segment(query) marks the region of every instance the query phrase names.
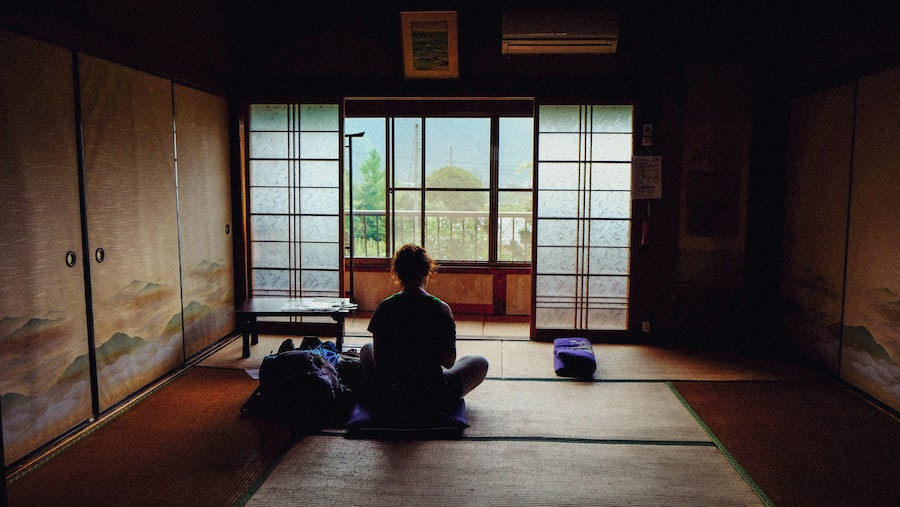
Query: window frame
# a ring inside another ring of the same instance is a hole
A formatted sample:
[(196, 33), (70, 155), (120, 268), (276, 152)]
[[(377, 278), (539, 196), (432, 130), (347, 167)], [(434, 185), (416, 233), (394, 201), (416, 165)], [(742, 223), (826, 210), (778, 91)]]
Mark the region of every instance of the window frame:
[[(395, 223), (396, 207), (395, 191), (410, 191), (419, 193), (416, 241), (428, 247), (426, 224), (428, 213), (426, 206), (427, 192), (487, 192), (488, 206), (487, 260), (437, 259), (442, 266), (531, 268), (532, 245), (529, 240), (528, 260), (500, 260), (499, 221), (499, 198), (502, 193), (527, 193), (532, 201), (529, 222), (533, 231), (534, 172), (527, 188), (500, 187), (499, 147), (501, 118), (527, 118), (535, 122), (535, 107), (533, 98), (487, 99), (390, 99), (348, 98), (344, 101), (342, 128), (347, 129), (347, 120), (358, 118), (385, 118), (385, 201), (385, 248), (384, 257), (356, 257), (353, 261), (368, 265), (380, 265), (392, 255), (397, 240)], [(486, 187), (477, 189), (449, 187), (428, 187), (425, 181), (426, 167), (425, 156), (426, 122), (434, 118), (486, 118), (489, 122), (489, 180)], [(422, 147), (418, 169), (421, 173), (421, 179), (416, 187), (398, 187), (393, 183), (394, 170), (393, 163), (394, 143), (393, 132), (395, 119), (417, 119), (421, 125), (420, 140)], [(346, 223), (349, 203), (345, 202), (342, 210), (344, 229), (350, 229)], [(532, 137), (532, 169), (535, 142)], [(348, 241), (348, 231), (344, 233), (344, 240)]]

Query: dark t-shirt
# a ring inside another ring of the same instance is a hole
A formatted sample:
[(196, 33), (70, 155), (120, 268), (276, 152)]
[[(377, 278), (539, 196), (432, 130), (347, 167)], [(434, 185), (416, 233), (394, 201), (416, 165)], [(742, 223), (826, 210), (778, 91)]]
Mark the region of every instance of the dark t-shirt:
[(461, 396), (461, 389), (443, 371), (440, 359), (449, 353), (455, 353), (455, 325), (449, 307), (438, 298), (423, 291), (409, 291), (393, 294), (381, 302), (372, 316), (368, 329), (374, 336), (375, 367), (376, 371), (371, 393), (382, 408), (396, 412), (410, 412), (439, 410)]

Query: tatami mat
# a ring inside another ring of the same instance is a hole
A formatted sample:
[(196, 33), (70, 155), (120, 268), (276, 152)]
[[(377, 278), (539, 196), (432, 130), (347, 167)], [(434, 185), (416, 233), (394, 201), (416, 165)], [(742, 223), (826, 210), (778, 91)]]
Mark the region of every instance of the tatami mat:
[[(597, 370), (593, 376), (595, 380), (657, 381), (680, 380), (785, 380), (809, 378), (815, 374), (802, 364), (776, 359), (761, 359), (720, 353), (707, 354), (636, 344), (593, 344), (593, 350), (597, 359)], [(488, 378), (518, 379), (560, 379), (554, 372), (553, 343), (515, 340), (457, 339), (458, 357), (475, 354), (485, 356), (490, 364)], [(201, 362), (200, 366), (250, 369), (258, 368), (264, 356), (277, 350), (284, 337), (263, 335), (251, 350), (251, 358), (242, 358), (242, 340), (238, 337)], [(352, 336), (345, 339), (345, 349), (358, 348), (371, 341), (370, 337)], [(295, 343), (299, 345), (300, 337), (294, 337)]]
[[(251, 369), (258, 368), (264, 356), (276, 352), (286, 336), (260, 335), (258, 344), (251, 347), (251, 356), (247, 358), (242, 358), (242, 341), (240, 337), (235, 338), (211, 355), (200, 362), (199, 366), (226, 368)], [(502, 342), (497, 340), (469, 340), (461, 339), (457, 341), (458, 357), (471, 354), (475, 354), (485, 356), (491, 364), (490, 376), (502, 376), (502, 365), (503, 361)], [(372, 341), (371, 337), (361, 336), (351, 336), (344, 339), (344, 350), (358, 349), (363, 345)], [(297, 346), (301, 343), (302, 337), (291, 337)]]
[[(758, 359), (722, 353), (709, 354), (636, 344), (592, 344), (597, 363), (597, 370), (592, 378), (602, 380), (624, 380), (655, 381), (678, 380), (769, 380), (802, 378), (811, 374), (809, 369), (795, 363), (774, 359)], [(502, 368), (502, 378), (547, 378), (555, 376), (553, 358), (553, 344), (548, 342), (502, 341), (501, 346)], [(497, 374), (497, 370), (492, 370), (491, 375)]]
[[(242, 358), (242, 340), (239, 336), (231, 341), (211, 355), (200, 362), (198, 366), (224, 368), (251, 369), (259, 368), (265, 355), (275, 352), (285, 337), (278, 337), (265, 335), (259, 337), (259, 343), (251, 347), (251, 356), (248, 358)], [(296, 344), (300, 343), (299, 339), (295, 339)]]
[(465, 433), (466, 437), (509, 437), (657, 441), (710, 441), (707, 435), (664, 383), (594, 382), (567, 382), (487, 380), (466, 397), (470, 426)]
[(345, 328), (344, 330), (345, 336), (350, 336), (363, 335), (370, 336), (370, 333), (366, 330), (370, 319), (364, 318), (349, 317), (345, 319)]
[[(458, 357), (475, 354), (484, 356), (491, 362), (487, 380), (466, 397), (470, 426), (457, 441), (385, 441), (344, 439), (340, 429), (305, 438), (295, 444), (246, 505), (276, 506), (310, 504), (389, 505), (758, 505), (762, 502), (667, 385), (668, 380), (750, 380), (800, 377), (808, 373), (791, 364), (628, 344), (593, 344), (599, 368), (589, 381), (557, 377), (553, 368), (553, 344), (520, 339), (488, 338), (487, 322), (480, 324), (482, 336), (472, 339), (461, 334), (457, 341)], [(203, 366), (257, 369), (265, 355), (277, 349), (284, 337), (263, 335), (249, 358), (241, 358), (241, 338), (236, 338), (199, 364)], [(357, 348), (372, 340), (366, 332), (348, 333), (344, 348)]]
[[(285, 338), (291, 338), (297, 347), (302, 343), (302, 337), (296, 336), (289, 337), (285, 336), (261, 335), (258, 344), (251, 346), (251, 356), (247, 358), (242, 358), (242, 338), (238, 336), (211, 355), (200, 362), (198, 366), (211, 367), (247, 369), (257, 369), (266, 355), (276, 352)], [(371, 337), (345, 337), (344, 349), (349, 350), (353, 348), (358, 350), (362, 345), (371, 341)]]
[(601, 443), (527, 441), (514, 440), (396, 441), (349, 440), (335, 436), (307, 437), (294, 445), (246, 505), (271, 507), (305, 505), (429, 506), (496, 505), (522, 506), (581, 505), (697, 505), (744, 506), (763, 505), (754, 492), (714, 446), (632, 445)]
[[(529, 340), (530, 324), (526, 322), (512, 322), (456, 319), (456, 326), (457, 336), (461, 339), (493, 339), (516, 340)], [(345, 320), (345, 335), (349, 337), (360, 336), (367, 337), (371, 336), (367, 329), (369, 319), (365, 317), (350, 317)]]
[(456, 330), (457, 336), (479, 336), (483, 335), (484, 329), (484, 325), (483, 321), (466, 321), (456, 320)]
[(483, 327), (483, 331), (482, 335), (485, 337), (501, 337), (505, 339), (514, 339), (529, 340), (530, 324), (526, 322), (515, 323), (509, 322), (497, 322), (485, 321)]

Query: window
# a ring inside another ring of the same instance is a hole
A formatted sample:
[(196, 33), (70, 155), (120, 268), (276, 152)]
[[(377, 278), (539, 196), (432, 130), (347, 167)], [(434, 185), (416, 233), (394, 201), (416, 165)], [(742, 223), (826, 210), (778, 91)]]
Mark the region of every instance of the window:
[(498, 261), (531, 262), (532, 227), (533, 143), (534, 118), (499, 118), (497, 216)]
[[(465, 113), (430, 110), (418, 115), (419, 101), (398, 101), (376, 111), (347, 102), (342, 138), (338, 104), (257, 104), (249, 108), (248, 137), (251, 295), (298, 296), (339, 295), (344, 256), (352, 234), (355, 257), (388, 258), (402, 243), (421, 243), (439, 260), (478, 263), (530, 264), (534, 275), (533, 314), (536, 332), (573, 329), (627, 330), (630, 279), (632, 106), (542, 105), (535, 119), (532, 103), (511, 113), (507, 103), (491, 107), (475, 101)], [(341, 148), (346, 169), (341, 171)]]
[[(411, 116), (349, 117), (345, 119), (345, 133), (366, 132), (362, 137), (348, 137), (348, 163), (352, 164), (352, 172), (348, 171), (345, 200), (345, 241), (353, 234), (355, 255), (361, 257), (386, 257), (405, 243), (422, 243), (437, 260), (452, 261), (528, 263), (531, 259), (533, 117), (504, 116), (500, 113), (483, 116)], [(348, 222), (352, 213), (353, 227)]]

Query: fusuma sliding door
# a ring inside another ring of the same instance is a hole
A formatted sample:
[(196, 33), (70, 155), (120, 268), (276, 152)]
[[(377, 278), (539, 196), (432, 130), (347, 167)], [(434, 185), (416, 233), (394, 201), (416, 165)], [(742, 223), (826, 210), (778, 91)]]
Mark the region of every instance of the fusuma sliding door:
[(858, 80), (851, 180), (851, 204), (849, 212), (840, 372), (842, 378), (895, 410), (900, 410), (900, 321), (900, 236), (897, 229), (900, 222), (900, 138), (900, 98), (897, 91), (900, 86), (900, 67), (892, 70), (864, 77)]
[(630, 266), (632, 122), (632, 106), (544, 105), (539, 107), (536, 178), (534, 278), (533, 338), (544, 339), (568, 335), (575, 331), (585, 333), (627, 330)]
[(115, 64), (0, 30), (0, 204), (4, 218), (0, 223), (0, 384), (4, 464), (16, 462), (130, 397), (234, 330), (234, 305), (228, 117), (225, 99)]
[(92, 416), (83, 265), (74, 105), (72, 55), (69, 51), (0, 30), (0, 118), (3, 124), (0, 139), (0, 190), (2, 215), (0, 237), (4, 252), (0, 258), (0, 386), (5, 463), (9, 463)]
[(99, 406), (103, 411), (184, 362), (181, 319), (180, 278), (177, 227), (172, 85), (170, 81), (88, 56), (79, 55), (79, 62), (85, 173), (86, 212), (88, 227), (94, 335), (98, 369)]
[(178, 208), (185, 353), (191, 356), (234, 330), (234, 287), (231, 218), (227, 103), (224, 98), (175, 84), (174, 90), (177, 149), (176, 160), (178, 183)]

